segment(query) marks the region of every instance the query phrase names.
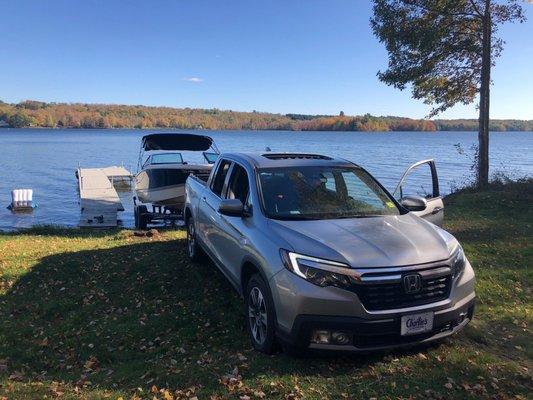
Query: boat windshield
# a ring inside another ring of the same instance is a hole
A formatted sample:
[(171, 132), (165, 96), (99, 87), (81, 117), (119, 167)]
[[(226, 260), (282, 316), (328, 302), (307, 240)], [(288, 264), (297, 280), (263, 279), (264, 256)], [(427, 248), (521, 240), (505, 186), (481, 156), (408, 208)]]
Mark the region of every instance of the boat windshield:
[(264, 206), (267, 217), (276, 219), (297, 220), (308, 220), (369, 217), (388, 215), (399, 215), (400, 211), (393, 200), (370, 175), (360, 168), (325, 166), (304, 166), (298, 167), (267, 169), (259, 169), (259, 177)]
[(149, 160), (150, 165), (151, 164), (183, 164), (183, 159), (181, 153), (164, 153), (162, 154), (153, 154)]
[(217, 160), (219, 156), (219, 154), (217, 153), (207, 152), (203, 152), (203, 155), (206, 161), (210, 164), (214, 164)]

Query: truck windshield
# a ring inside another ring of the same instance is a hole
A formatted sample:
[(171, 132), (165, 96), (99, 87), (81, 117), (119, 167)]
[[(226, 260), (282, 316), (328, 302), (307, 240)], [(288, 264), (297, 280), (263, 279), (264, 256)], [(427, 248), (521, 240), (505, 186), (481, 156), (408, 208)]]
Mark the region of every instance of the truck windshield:
[(317, 166), (268, 169), (262, 169), (258, 171), (265, 211), (268, 218), (301, 220), (308, 219), (326, 219), (349, 218), (390, 215), (399, 215), (400, 211), (390, 197), (375, 181), (371, 176), (362, 169), (356, 168)]

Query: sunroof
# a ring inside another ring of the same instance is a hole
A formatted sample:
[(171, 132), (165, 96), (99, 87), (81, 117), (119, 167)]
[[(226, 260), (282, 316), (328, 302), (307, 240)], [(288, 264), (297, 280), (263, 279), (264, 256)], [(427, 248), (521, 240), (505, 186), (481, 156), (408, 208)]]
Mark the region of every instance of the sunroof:
[(289, 153), (266, 153), (262, 156), (272, 160), (295, 159), (307, 159), (328, 160), (332, 160), (332, 158), (327, 156), (316, 154)]

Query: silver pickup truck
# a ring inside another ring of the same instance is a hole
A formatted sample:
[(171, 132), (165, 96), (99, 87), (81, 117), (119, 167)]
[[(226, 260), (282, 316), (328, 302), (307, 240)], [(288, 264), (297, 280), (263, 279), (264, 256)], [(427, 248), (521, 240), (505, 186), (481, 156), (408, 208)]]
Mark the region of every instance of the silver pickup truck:
[[(192, 175), (187, 179), (184, 215), (187, 226), (188, 256), (196, 262), (206, 253), (245, 299), (247, 328), (253, 345), (259, 352), (272, 353), (278, 343), (291, 352), (309, 349), (367, 351), (415, 344), (441, 339), (462, 329), (473, 317), (475, 294), (475, 274), (457, 239), (440, 227), (443, 211), (434, 161), (428, 160), (416, 164), (405, 172), (393, 196), (364, 169), (348, 161), (315, 154), (266, 153), (262, 154), (221, 154), (206, 182)], [(406, 180), (418, 167), (429, 167), (433, 188), (423, 197), (405, 193)]]

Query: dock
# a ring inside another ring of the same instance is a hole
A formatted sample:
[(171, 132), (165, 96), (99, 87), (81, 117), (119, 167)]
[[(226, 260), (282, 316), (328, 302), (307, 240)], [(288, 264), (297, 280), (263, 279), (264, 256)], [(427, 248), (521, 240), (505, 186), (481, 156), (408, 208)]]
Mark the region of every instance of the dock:
[(113, 185), (125, 183), (130, 184), (133, 178), (133, 176), (125, 167), (121, 166), (109, 166), (111, 167), (99, 168), (107, 177)]
[(131, 182), (132, 175), (128, 170), (123, 167), (112, 166), (104, 168), (78, 168), (76, 174), (78, 181), (80, 200), (80, 211), (81, 211), (79, 227), (113, 227), (117, 226), (117, 212), (124, 211), (124, 207), (115, 188), (116, 183)]

